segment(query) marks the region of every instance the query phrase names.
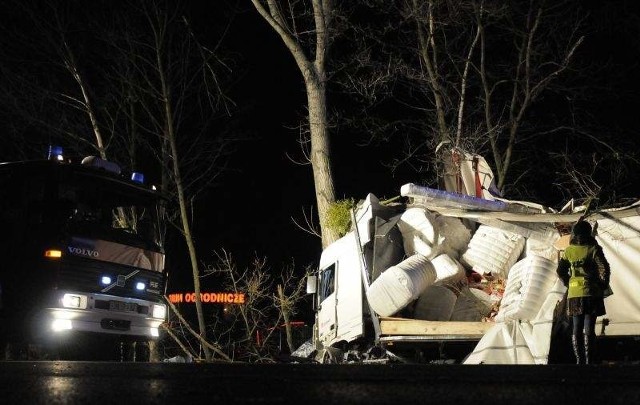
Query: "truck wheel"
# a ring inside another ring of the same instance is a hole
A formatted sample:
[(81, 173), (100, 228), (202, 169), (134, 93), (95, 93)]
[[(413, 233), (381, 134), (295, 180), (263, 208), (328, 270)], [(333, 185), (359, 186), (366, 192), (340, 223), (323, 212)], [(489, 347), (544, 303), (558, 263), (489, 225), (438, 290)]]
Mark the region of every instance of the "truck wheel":
[(343, 351), (335, 347), (325, 347), (317, 351), (316, 357), (316, 361), (322, 364), (338, 364), (342, 362), (344, 353)]
[(160, 345), (159, 345), (157, 340), (150, 340), (148, 341), (149, 353), (149, 362), (159, 362), (161, 361), (160, 350)]
[(134, 343), (135, 355), (135, 362), (150, 362), (150, 346), (147, 342), (139, 341)]

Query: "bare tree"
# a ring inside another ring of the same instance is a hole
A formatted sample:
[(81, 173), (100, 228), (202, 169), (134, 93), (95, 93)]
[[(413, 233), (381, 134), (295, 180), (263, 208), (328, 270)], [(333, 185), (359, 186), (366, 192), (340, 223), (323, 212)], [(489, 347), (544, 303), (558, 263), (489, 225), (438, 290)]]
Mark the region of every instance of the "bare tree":
[[(112, 134), (104, 134), (100, 120), (100, 98), (93, 92), (100, 89), (87, 78), (86, 66), (78, 59), (74, 48), (91, 49), (89, 44), (94, 39), (92, 35), (80, 37), (74, 35), (77, 31), (82, 31), (81, 24), (71, 18), (71, 5), (46, 1), (36, 4), (29, 2), (14, 3), (12, 7), (20, 13), (20, 17), (30, 24), (32, 30), (29, 35), (22, 35), (5, 27), (4, 38), (3, 70), (7, 79), (3, 84), (4, 96), (1, 102), (8, 103), (9, 111), (29, 127), (42, 129), (57, 138), (61, 137), (76, 145), (76, 149), (82, 149), (105, 159)], [(83, 53), (82, 59), (89, 59), (97, 57), (91, 51)]]
[[(433, 102), (437, 125), (438, 143), (448, 142), (457, 147), (462, 147), (463, 138), (477, 137), (470, 143), (478, 150), (487, 139), (496, 172), (498, 189), (504, 189), (517, 143), (529, 134), (523, 131), (523, 123), (531, 108), (552, 84), (569, 68), (576, 50), (585, 38), (577, 33), (580, 23), (579, 19), (570, 22), (570, 32), (562, 37), (552, 34), (561, 32), (554, 24), (559, 19), (557, 3), (551, 6), (539, 1), (529, 1), (525, 10), (513, 5), (494, 6), (483, 1), (463, 1), (453, 4), (431, 1), (424, 3), (413, 0), (406, 16), (415, 20), (420, 61), (426, 74), (420, 74)], [(499, 56), (492, 46), (497, 46), (506, 57)], [(463, 28), (461, 22), (474, 29)]]
[(402, 138), (403, 153), (394, 160), (394, 165), (411, 163), (416, 168), (433, 173), (439, 158), (434, 152), (440, 144), (484, 154), (493, 164), (498, 188), (503, 192), (521, 181), (535, 162), (546, 156), (550, 146), (560, 152), (566, 139), (596, 139), (586, 131), (586, 120), (578, 118), (578, 103), (583, 102), (589, 85), (579, 62), (585, 43), (587, 12), (573, 2), (550, 2), (542, 0), (501, 3), (478, 0), (430, 1), (402, 0), (391, 2), (365, 0), (374, 16), (352, 29), (353, 51), (341, 77), (348, 91), (365, 103), (363, 110), (357, 112), (366, 119), (355, 121), (371, 133), (378, 133), (387, 139)]
[[(163, 182), (161, 186), (163, 192), (173, 196), (177, 204), (176, 210), (169, 210), (167, 214), (181, 234), (187, 246), (196, 300), (198, 324), (201, 341), (207, 342), (206, 327), (200, 296), (201, 290), (199, 260), (192, 228), (193, 220), (193, 203), (199, 192), (213, 183), (223, 171), (229, 146), (233, 139), (224, 133), (212, 134), (212, 119), (228, 113), (227, 105), (230, 101), (225, 97), (222, 86), (223, 76), (220, 72), (226, 70), (226, 66), (218, 56), (199, 42), (192, 31), (186, 18), (175, 8), (168, 3), (151, 3), (139, 2), (138, 14), (147, 23), (143, 31), (127, 30), (115, 42), (119, 48), (125, 64), (130, 68), (113, 72), (116, 82), (125, 84), (123, 89), (135, 97), (135, 103), (122, 112), (125, 121), (142, 133), (147, 141), (148, 150), (155, 158), (161, 169)], [(202, 344), (206, 360), (212, 359), (209, 345)]]
[(273, 0), (251, 0), (257, 11), (279, 36), (293, 57), (303, 77), (307, 96), (308, 118), (310, 142), (309, 160), (312, 167), (322, 240), (322, 245), (326, 246), (337, 238), (336, 232), (326, 225), (326, 212), (335, 200), (334, 182), (331, 168), (330, 137), (327, 112), (327, 61), (331, 27), (334, 9), (331, 0), (314, 0), (310, 1), (294, 0), (281, 1)]
[[(297, 276), (293, 265), (280, 269), (273, 269), (268, 266), (266, 258), (257, 257), (244, 268), (239, 268), (231, 254), (223, 250), (214, 252), (214, 262), (205, 269), (206, 277), (214, 277), (225, 291), (243, 294), (244, 302), (225, 305), (222, 310), (216, 311), (208, 318), (209, 340), (206, 344), (225, 361), (260, 362), (275, 362), (282, 351), (282, 333), (284, 329), (286, 345), (289, 352), (294, 350), (292, 327), (292, 321), (297, 313), (298, 306), (305, 295), (306, 276)], [(193, 357), (198, 358), (198, 350), (199, 338), (185, 319), (178, 317), (169, 330), (182, 351)], [(174, 308), (174, 313), (179, 315), (180, 310)], [(166, 346), (172, 346), (170, 341)]]
[(232, 291), (246, 291), (246, 299), (244, 304), (225, 308), (223, 318), (217, 320), (222, 327), (213, 328), (212, 332), (217, 335), (216, 341), (228, 348), (230, 355), (233, 348), (241, 360), (255, 362), (274, 361), (279, 350), (277, 341), (281, 325), (290, 331), (290, 318), (296, 314), (296, 307), (305, 295), (305, 287), (306, 277), (296, 276), (293, 265), (275, 271), (268, 266), (265, 258), (255, 258), (251, 265), (243, 269), (238, 268), (230, 254), (224, 251), (216, 253), (217, 261), (210, 269), (211, 273), (223, 277), (226, 288)]

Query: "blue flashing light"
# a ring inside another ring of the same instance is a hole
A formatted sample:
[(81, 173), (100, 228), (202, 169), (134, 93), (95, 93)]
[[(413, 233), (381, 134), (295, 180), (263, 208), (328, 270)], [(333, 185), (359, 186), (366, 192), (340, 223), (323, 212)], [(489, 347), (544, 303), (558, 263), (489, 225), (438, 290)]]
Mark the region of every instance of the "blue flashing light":
[(110, 276), (102, 276), (101, 279), (101, 283), (104, 285), (110, 285), (112, 282), (112, 280)]
[(51, 145), (49, 146), (48, 155), (48, 159), (51, 160), (62, 161), (63, 159), (63, 148), (60, 146), (55, 145)]
[(137, 172), (133, 172), (131, 176), (131, 180), (138, 183), (143, 184), (144, 182), (144, 174), (142, 173)]
[(136, 289), (140, 291), (144, 290), (146, 286), (145, 283), (141, 282), (137, 282), (136, 285)]

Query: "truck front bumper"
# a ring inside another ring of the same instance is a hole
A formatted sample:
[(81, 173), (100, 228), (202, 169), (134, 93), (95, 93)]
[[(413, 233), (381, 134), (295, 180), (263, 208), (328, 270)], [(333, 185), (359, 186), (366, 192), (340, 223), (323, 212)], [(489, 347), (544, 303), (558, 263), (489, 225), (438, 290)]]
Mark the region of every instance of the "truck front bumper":
[(50, 305), (46, 308), (40, 321), (45, 333), (58, 334), (73, 331), (123, 335), (135, 337), (154, 338), (159, 336), (159, 328), (166, 318), (166, 305), (133, 298), (128, 298), (104, 294), (64, 291), (56, 294)]

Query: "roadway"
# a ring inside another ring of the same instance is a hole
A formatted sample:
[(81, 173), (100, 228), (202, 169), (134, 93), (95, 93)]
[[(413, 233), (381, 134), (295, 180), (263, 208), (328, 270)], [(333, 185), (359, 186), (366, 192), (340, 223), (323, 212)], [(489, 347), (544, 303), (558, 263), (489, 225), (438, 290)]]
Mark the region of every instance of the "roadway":
[(179, 404), (183, 403), (232, 404), (353, 404), (432, 403), (525, 405), (530, 404), (635, 404), (640, 403), (640, 366), (631, 364), (583, 366), (565, 365), (529, 366), (364, 364), (325, 365), (309, 364), (210, 364), (75, 362), (46, 362), (16, 361), (0, 363), (0, 403), (15, 404)]

